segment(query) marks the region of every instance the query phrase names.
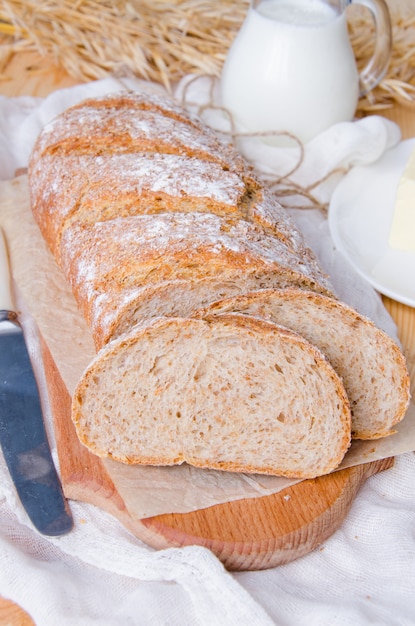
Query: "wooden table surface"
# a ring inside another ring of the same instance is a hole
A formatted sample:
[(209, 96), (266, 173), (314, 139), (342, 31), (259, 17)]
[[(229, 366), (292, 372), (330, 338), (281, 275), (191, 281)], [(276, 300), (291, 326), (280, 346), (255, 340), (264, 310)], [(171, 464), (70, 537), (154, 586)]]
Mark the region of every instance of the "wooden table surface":
[[(58, 68), (46, 64), (44, 60), (38, 54), (27, 53), (12, 59), (7, 69), (7, 73), (10, 79), (0, 83), (0, 94), (8, 96), (25, 95), (45, 96), (58, 88), (71, 86), (79, 82), (68, 76)], [(384, 296), (384, 303), (398, 326), (399, 334), (407, 360), (411, 378), (412, 395), (415, 395), (415, 309), (397, 302)], [(415, 105), (394, 107), (381, 113), (401, 125), (403, 138), (415, 137)], [(28, 626), (33, 625), (32, 619), (18, 606), (6, 599), (0, 598), (0, 625), (9, 626)]]

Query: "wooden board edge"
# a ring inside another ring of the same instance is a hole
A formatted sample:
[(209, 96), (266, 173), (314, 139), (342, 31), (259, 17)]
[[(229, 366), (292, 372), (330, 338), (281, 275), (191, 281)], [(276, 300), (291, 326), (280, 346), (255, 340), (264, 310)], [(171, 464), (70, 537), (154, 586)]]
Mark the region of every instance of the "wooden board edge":
[(28, 613), (21, 608), (21, 607), (11, 600), (1, 597), (0, 598), (0, 624), (4, 626), (35, 626), (35, 623)]
[[(149, 545), (156, 548), (179, 547), (189, 545), (199, 545), (209, 548), (224, 564), (228, 570), (241, 571), (265, 569), (288, 563), (315, 550), (340, 527), (348, 513), (357, 493), (368, 478), (393, 466), (394, 461), (392, 457), (338, 471), (331, 475), (304, 481), (275, 494), (260, 498), (261, 504), (268, 512), (269, 525), (264, 526), (264, 520), (258, 517), (258, 498), (246, 499), (218, 505), (202, 510), (184, 514), (166, 514), (135, 522), (133, 532)], [(245, 523), (242, 527), (242, 534), (220, 538), (222, 527), (221, 523), (229, 514), (229, 506), (237, 519), (244, 515)], [(283, 519), (297, 519), (297, 524), (289, 528), (284, 528)], [(211, 536), (202, 536), (200, 529), (211, 527)], [(287, 509), (291, 506), (299, 507), (300, 511), (293, 515)], [(259, 530), (257, 539), (252, 539), (252, 528)], [(322, 491), (327, 493), (326, 501), (320, 499)], [(275, 531), (279, 525), (281, 530), (278, 537)], [(309, 508), (310, 501), (318, 505)], [(212, 517), (209, 524), (206, 520), (207, 516)]]
[(342, 470), (311, 480), (306, 480), (272, 495), (233, 501), (182, 514), (165, 514), (143, 519), (132, 517), (100, 458), (93, 454), (79, 442), (74, 426), (70, 418), (71, 398), (46, 343), (40, 338), (50, 404), (54, 422), (63, 489), (67, 498), (92, 504), (115, 517), (136, 537), (155, 549), (199, 545), (208, 548), (219, 558), (228, 570), (241, 571), (265, 569), (290, 562), (311, 552), (336, 531), (346, 516), (360, 487), (371, 476), (392, 466), (394, 458), (384, 459)]

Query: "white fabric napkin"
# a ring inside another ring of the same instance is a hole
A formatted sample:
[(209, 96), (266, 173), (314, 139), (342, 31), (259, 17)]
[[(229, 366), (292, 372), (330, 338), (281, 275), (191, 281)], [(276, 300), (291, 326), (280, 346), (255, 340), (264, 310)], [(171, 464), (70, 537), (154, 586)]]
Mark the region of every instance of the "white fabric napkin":
[[(17, 499), (2, 457), (0, 461), (0, 594), (12, 599), (29, 612), (38, 626), (93, 625), (231, 625), (353, 626), (370, 623), (405, 626), (415, 623), (415, 605), (413, 601), (415, 540), (413, 530), (415, 519), (415, 458), (411, 453), (397, 458), (393, 469), (372, 478), (361, 489), (342, 527), (315, 552), (285, 566), (258, 572), (228, 573), (209, 551), (198, 547), (154, 551), (134, 537), (114, 519), (91, 505), (71, 501), (75, 530), (65, 537), (51, 539), (39, 536), (32, 528)], [(56, 92), (45, 99), (0, 97), (0, 179), (10, 179), (17, 168), (25, 167), (36, 136), (46, 121), (61, 110), (85, 97), (123, 89), (162, 89), (140, 81), (107, 79)], [(369, 121), (353, 122), (331, 129), (308, 146), (302, 166), (296, 173), (299, 183), (307, 185), (325, 176), (334, 166), (347, 167), (373, 161), (400, 139), (398, 127), (379, 116)], [(338, 294), (362, 309), (393, 335), (396, 331), (377, 294), (344, 266), (333, 248), (324, 217), (318, 211), (302, 211), (296, 216), (326, 268), (335, 268), (336, 275), (348, 278), (337, 282)], [(251, 138), (242, 146), (265, 174), (280, 174), (283, 167), (290, 167), (294, 157), (287, 152), (270, 148)], [(189, 100), (206, 101), (208, 86), (194, 81), (186, 93)], [(332, 180), (318, 191), (320, 200), (326, 203), (335, 185)], [(212, 121), (218, 122), (219, 111), (211, 111)]]

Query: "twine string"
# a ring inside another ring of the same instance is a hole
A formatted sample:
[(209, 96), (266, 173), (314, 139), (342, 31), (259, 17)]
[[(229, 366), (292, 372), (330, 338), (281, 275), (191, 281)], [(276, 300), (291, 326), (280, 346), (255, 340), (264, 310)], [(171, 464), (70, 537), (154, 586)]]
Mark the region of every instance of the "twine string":
[[(306, 186), (292, 180), (292, 176), (298, 171), (304, 161), (305, 149), (303, 142), (294, 134), (286, 130), (253, 132), (247, 131), (237, 131), (235, 121), (231, 111), (224, 107), (215, 103), (215, 89), (218, 79), (215, 75), (206, 74), (202, 76), (196, 75), (190, 78), (184, 85), (181, 97), (182, 105), (193, 108), (198, 116), (203, 119), (214, 131), (230, 138), (233, 145), (237, 148), (237, 140), (241, 138), (258, 137), (286, 137), (292, 140), (298, 149), (298, 156), (294, 165), (288, 172), (273, 175), (264, 173), (255, 168), (255, 164), (246, 157), (263, 183), (274, 193), (282, 206), (286, 208), (306, 210), (307, 209), (317, 209), (326, 214), (328, 210), (328, 204), (320, 201), (313, 192), (322, 184), (326, 182), (333, 176), (347, 173), (350, 168), (344, 167), (338, 167), (334, 168), (324, 175)], [(208, 93), (208, 101), (202, 104), (193, 101), (188, 98), (188, 90), (197, 80), (206, 79), (210, 81)], [(216, 128), (206, 119), (205, 113), (210, 111), (220, 111), (227, 117), (230, 127), (228, 131)], [(285, 203), (283, 199), (297, 197), (308, 201), (304, 204)]]

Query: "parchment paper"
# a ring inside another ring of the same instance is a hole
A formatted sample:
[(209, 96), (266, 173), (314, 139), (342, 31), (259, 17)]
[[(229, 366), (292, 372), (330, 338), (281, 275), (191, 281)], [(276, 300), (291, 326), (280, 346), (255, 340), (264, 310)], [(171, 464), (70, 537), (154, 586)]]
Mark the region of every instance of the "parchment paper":
[[(77, 309), (73, 296), (52, 256), (46, 246), (30, 211), (27, 184), (27, 177), (23, 175), (10, 181), (0, 182), (0, 224), (4, 230), (10, 253), (13, 276), (27, 309), (33, 317), (50, 350), (69, 392), (72, 393), (84, 369), (89, 363), (94, 354), (94, 348), (89, 331)], [(104, 461), (106, 466), (121, 496), (131, 502), (131, 491), (136, 494), (130, 514), (139, 518), (170, 512), (187, 512), (227, 501), (273, 494), (298, 481), (275, 477), (255, 475), (245, 475), (199, 469), (184, 465), (171, 468), (127, 466), (113, 461)], [(376, 441), (357, 441), (353, 443), (342, 464), (342, 468), (415, 450), (415, 407), (412, 403), (406, 416), (399, 426), (396, 435)]]

